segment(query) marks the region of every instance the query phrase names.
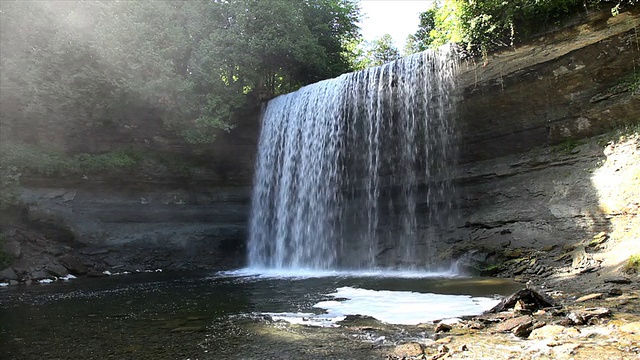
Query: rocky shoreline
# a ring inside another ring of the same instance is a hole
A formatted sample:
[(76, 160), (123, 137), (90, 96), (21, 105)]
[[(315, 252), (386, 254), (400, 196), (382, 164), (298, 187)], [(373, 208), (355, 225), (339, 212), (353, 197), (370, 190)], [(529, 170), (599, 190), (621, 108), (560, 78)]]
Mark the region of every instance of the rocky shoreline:
[[(557, 290), (551, 292), (554, 306), (539, 306), (526, 299), (520, 299), (500, 310), (446, 324), (437, 323), (433, 325), (431, 338), (422, 342), (411, 341), (398, 344), (387, 355), (388, 359), (586, 359), (637, 359), (640, 354), (640, 284), (638, 274), (602, 279), (602, 292), (592, 293), (592, 288), (582, 292), (564, 292)], [(581, 282), (579, 278), (564, 281), (570, 287), (579, 286)], [(537, 278), (534, 282), (545, 283), (544, 278)]]

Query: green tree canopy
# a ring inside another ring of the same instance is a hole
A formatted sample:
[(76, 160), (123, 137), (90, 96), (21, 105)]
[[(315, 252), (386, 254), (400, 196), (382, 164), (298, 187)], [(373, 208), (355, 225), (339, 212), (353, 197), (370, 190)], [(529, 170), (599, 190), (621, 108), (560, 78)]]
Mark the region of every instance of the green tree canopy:
[(248, 103), (255, 103), (313, 82), (353, 70), (346, 46), (359, 38), (358, 20), (359, 10), (354, 0), (253, 0), (121, 1), (0, 1), (0, 124), (3, 138), (20, 135), (25, 142), (54, 141), (56, 137), (84, 133), (85, 129), (106, 126), (139, 126), (151, 121), (158, 121), (193, 142), (210, 142), (218, 131), (232, 129), (234, 114)]
[(462, 45), (471, 52), (485, 54), (489, 51), (504, 46), (513, 46), (515, 42), (526, 38), (550, 26), (555, 25), (574, 14), (578, 14), (588, 8), (594, 8), (608, 3), (613, 7), (612, 12), (620, 11), (621, 6), (637, 4), (637, 0), (521, 0), (514, 1), (493, 0), (446, 0), (442, 3), (436, 2), (436, 7), (420, 14), (420, 23), (418, 31), (409, 37), (408, 52), (414, 52), (421, 51), (429, 47), (442, 45), (448, 42), (455, 42)]

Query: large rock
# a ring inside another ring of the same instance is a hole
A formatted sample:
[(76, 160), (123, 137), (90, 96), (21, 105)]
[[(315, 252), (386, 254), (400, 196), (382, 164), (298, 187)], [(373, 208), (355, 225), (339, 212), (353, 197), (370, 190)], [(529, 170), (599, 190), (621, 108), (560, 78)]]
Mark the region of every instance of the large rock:
[(536, 287), (529, 285), (528, 288), (520, 290), (504, 299), (497, 305), (488, 311), (490, 313), (496, 313), (515, 308), (517, 304), (521, 304), (519, 307), (534, 311), (543, 308), (560, 306), (552, 297), (551, 297)]
[(65, 266), (58, 264), (51, 264), (53, 265), (48, 265), (46, 269), (50, 274), (56, 277), (62, 277), (66, 276), (70, 273), (69, 272)]
[(568, 319), (570, 319), (573, 323), (577, 325), (581, 325), (589, 323), (593, 319), (597, 319), (606, 317), (610, 317), (612, 313), (610, 309), (602, 307), (596, 308), (591, 308), (575, 310), (568, 315)]
[(0, 281), (9, 281), (11, 280), (16, 281), (20, 280), (18, 276), (13, 269), (14, 268), (8, 268), (1, 271), (0, 272)]
[(79, 258), (69, 255), (65, 255), (61, 257), (60, 256), (59, 260), (65, 268), (69, 270), (70, 273), (74, 275), (85, 275), (88, 271), (87, 267), (84, 264)]
[(44, 270), (39, 270), (32, 272), (29, 276), (30, 279), (34, 281), (49, 279), (54, 279), (55, 277), (51, 275), (48, 271)]
[(533, 325), (533, 317), (529, 316), (522, 316), (510, 319), (509, 319), (499, 324), (494, 329), (499, 332), (508, 332), (513, 330), (519, 327), (529, 327)]

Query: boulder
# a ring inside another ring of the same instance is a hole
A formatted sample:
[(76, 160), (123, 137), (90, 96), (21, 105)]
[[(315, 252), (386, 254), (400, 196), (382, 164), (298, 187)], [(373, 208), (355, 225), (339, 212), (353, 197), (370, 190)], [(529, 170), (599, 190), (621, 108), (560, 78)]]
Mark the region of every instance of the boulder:
[(544, 326), (533, 330), (529, 336), (529, 339), (538, 339), (542, 340), (546, 339), (555, 340), (569, 338), (573, 337), (577, 337), (581, 334), (577, 329), (563, 326), (561, 325), (546, 325)]
[(533, 317), (526, 315), (528, 316), (522, 316), (510, 319), (504, 322), (497, 325), (495, 329), (499, 332), (508, 332), (513, 330), (519, 327), (531, 327), (533, 324)]
[(586, 324), (593, 319), (595, 319), (612, 316), (610, 309), (602, 307), (598, 308), (589, 308), (580, 310), (576, 310), (572, 312), (568, 315), (568, 319), (572, 321), (576, 325), (581, 325)]
[(541, 308), (552, 307), (558, 307), (559, 305), (555, 300), (535, 287), (529, 285), (526, 289), (520, 290), (504, 299), (496, 306), (488, 311), (490, 313), (498, 313), (509, 309), (513, 309), (518, 303), (520, 307), (524, 307), (529, 310), (534, 311)]
[(29, 276), (31, 280), (35, 281), (47, 279), (54, 279), (55, 277), (51, 275), (48, 271), (44, 270), (39, 270), (32, 272)]
[(48, 265), (46, 269), (50, 274), (56, 277), (63, 277), (68, 275), (69, 273), (67, 269), (63, 266), (59, 264), (51, 264), (53, 265)]
[(85, 275), (88, 271), (87, 267), (83, 263), (80, 259), (71, 255), (65, 255), (61, 257), (60, 256), (59, 260), (65, 268), (67, 268), (71, 274), (76, 275)]
[(17, 281), (20, 279), (16, 273), (13, 268), (8, 268), (1, 271), (0, 272), (0, 281), (8, 281), (12, 280)]
[(629, 284), (632, 282), (628, 277), (620, 276), (616, 276), (614, 277), (608, 278), (604, 280), (605, 283), (622, 284)]
[(434, 329), (434, 332), (438, 333), (441, 332), (449, 332), (452, 328), (452, 326), (441, 322), (437, 324)]
[(512, 333), (517, 336), (523, 338), (525, 338), (529, 336), (533, 329), (533, 322), (528, 322), (526, 321), (519, 324), (511, 330)]

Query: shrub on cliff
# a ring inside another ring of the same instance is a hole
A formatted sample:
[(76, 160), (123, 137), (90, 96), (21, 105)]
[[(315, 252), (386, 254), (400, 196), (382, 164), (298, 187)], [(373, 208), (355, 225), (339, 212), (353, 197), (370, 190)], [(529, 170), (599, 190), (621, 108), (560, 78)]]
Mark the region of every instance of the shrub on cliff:
[(565, 19), (579, 13), (608, 4), (612, 7), (611, 11), (615, 14), (626, 6), (637, 4), (637, 0), (519, 0), (515, 1), (493, 0), (446, 0), (442, 3), (436, 2), (435, 7), (425, 12), (420, 15), (420, 25), (418, 31), (409, 37), (409, 52), (420, 51), (432, 46), (439, 46), (448, 42), (461, 43), (469, 52), (486, 55), (488, 51), (501, 47), (509, 46), (550, 26), (559, 24)]

